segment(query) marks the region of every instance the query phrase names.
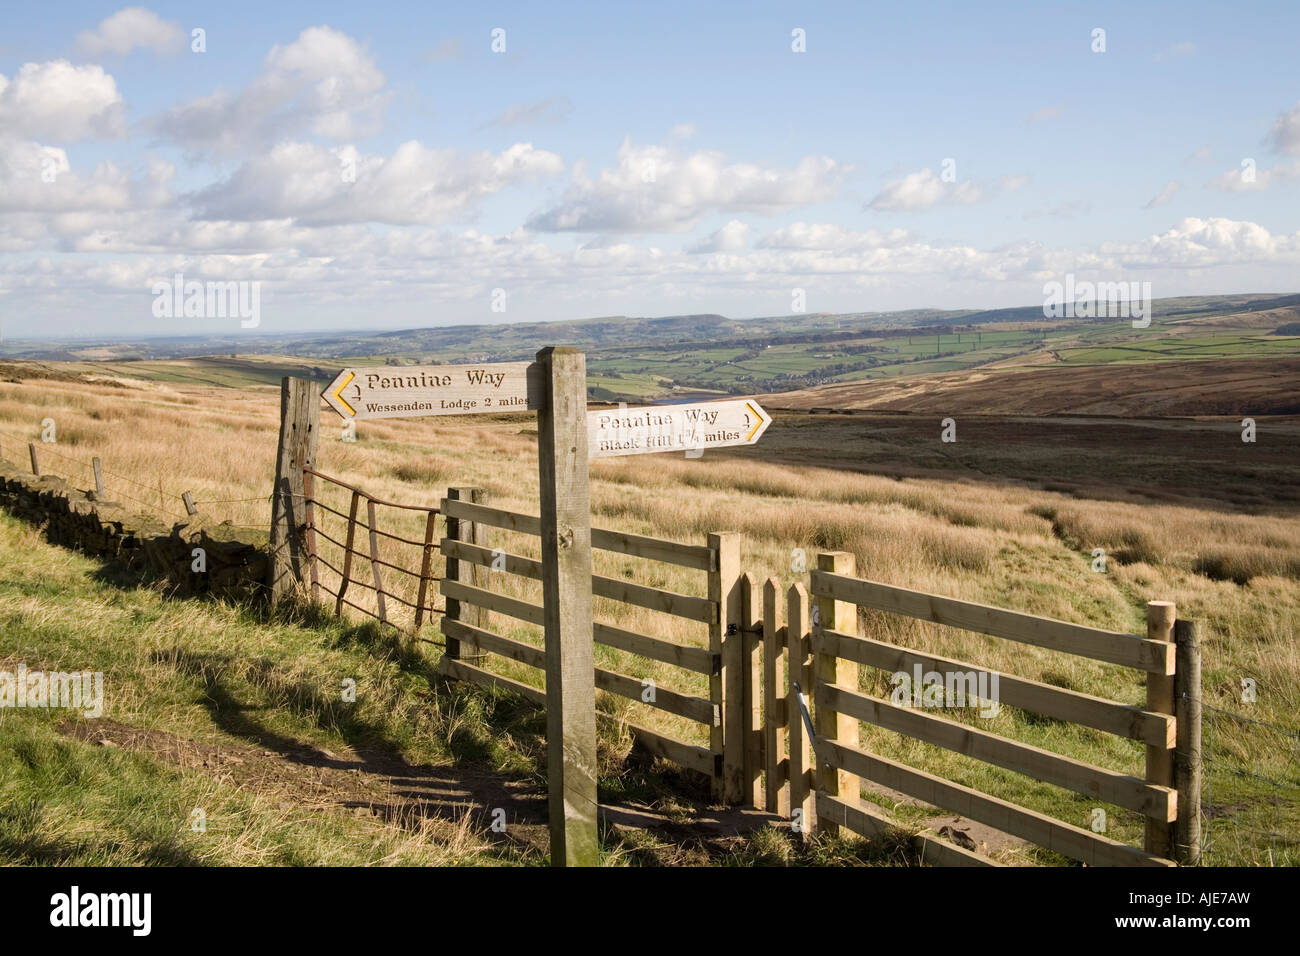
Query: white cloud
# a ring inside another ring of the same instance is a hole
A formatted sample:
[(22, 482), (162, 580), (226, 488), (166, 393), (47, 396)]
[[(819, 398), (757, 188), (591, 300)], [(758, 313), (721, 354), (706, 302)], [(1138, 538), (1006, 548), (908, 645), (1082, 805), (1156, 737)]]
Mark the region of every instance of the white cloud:
[(518, 143), (497, 154), (485, 152), (469, 154), (447, 149), (434, 149), (414, 141), (401, 144), (390, 157), (361, 155), (353, 147), (327, 148), (307, 143), (283, 143), (243, 164), (228, 180), (205, 188), (193, 196), (200, 219), (237, 221), (287, 219), (308, 225), (378, 222), (398, 225), (442, 223), (509, 185), (563, 172), (563, 160), (556, 154), (534, 148), (531, 143)]
[(837, 251), (901, 246), (911, 240), (911, 234), (908, 230), (897, 228), (884, 232), (877, 230), (856, 230), (838, 224), (797, 222), (789, 226), (773, 231), (762, 238), (757, 245), (761, 248), (774, 249), (827, 250)]
[(1300, 232), (1290, 235), (1273, 235), (1265, 228), (1253, 222), (1214, 218), (1205, 219), (1191, 217), (1180, 220), (1164, 233), (1136, 242), (1111, 242), (1100, 244), (1099, 253), (1128, 266), (1157, 266), (1191, 268), (1247, 263), (1300, 263)]
[(1181, 184), (1175, 181), (1168, 181), (1160, 193), (1149, 201), (1144, 208), (1150, 209), (1166, 204), (1181, 188)]
[(348, 35), (323, 25), (304, 30), (293, 44), (272, 47), (258, 76), (236, 95), (221, 90), (178, 106), (151, 121), (154, 132), (186, 148), (193, 155), (215, 154), (226, 155), (307, 133), (342, 142), (378, 131), (385, 95), (386, 78), (368, 52)]
[(11, 82), (0, 74), (0, 135), (10, 138), (22, 138), (68, 142), (86, 139), (120, 137), (125, 129), (124, 104), (113, 77), (97, 65), (74, 66), (65, 59), (43, 63), (25, 63)]
[(102, 20), (95, 31), (84, 31), (77, 36), (76, 44), (78, 49), (87, 56), (96, 57), (106, 54), (127, 55), (137, 48), (149, 49), (158, 54), (169, 54), (178, 52), (185, 47), (185, 36), (177, 24), (162, 19), (151, 11), (141, 7), (127, 7)]
[(1230, 170), (1209, 181), (1208, 185), (1225, 192), (1264, 191), (1274, 186), (1300, 178), (1300, 160), (1295, 163), (1279, 165), (1269, 169), (1250, 167), (1251, 173), (1245, 168)]
[(618, 151), (618, 167), (602, 170), (596, 179), (587, 178), (584, 166), (575, 166), (574, 179), (560, 203), (528, 219), (527, 228), (548, 232), (573, 231), (608, 232), (678, 232), (690, 230), (704, 214), (716, 211), (770, 214), (834, 198), (847, 168), (826, 157), (807, 156), (793, 169), (768, 168), (746, 163), (729, 163), (720, 152), (702, 151), (687, 155), (667, 146), (634, 146), (626, 139)]
[(692, 246), (689, 251), (695, 253), (734, 252), (743, 249), (747, 242), (751, 227), (747, 224), (738, 220), (732, 220), (701, 241)]
[(1290, 155), (1300, 155), (1300, 103), (1295, 108), (1279, 114), (1269, 134), (1268, 140), (1272, 148), (1280, 152)]
[(1023, 187), (1029, 181), (1027, 176), (1003, 176), (993, 183), (968, 181), (946, 182), (928, 167), (888, 183), (863, 207), (881, 211), (911, 211), (925, 209), (941, 204), (967, 205), (1002, 194), (1013, 192)]

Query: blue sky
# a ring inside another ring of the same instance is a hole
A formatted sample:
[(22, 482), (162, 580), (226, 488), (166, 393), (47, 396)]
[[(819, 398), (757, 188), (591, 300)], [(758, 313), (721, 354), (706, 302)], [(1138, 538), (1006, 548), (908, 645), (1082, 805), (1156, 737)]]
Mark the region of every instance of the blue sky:
[[(788, 314), (800, 289), (809, 312), (1035, 304), (1050, 280), (1151, 281), (1153, 295), (1295, 290), (1300, 254), (1300, 85), (1294, 52), (1300, 9), (1296, 4), (652, 4), (228, 4), (85, 4), (10, 8), (0, 49), (0, 320), (5, 336), (134, 336), (164, 332), (235, 332), (241, 324), (221, 315), (163, 319), (152, 309), (159, 280), (258, 282), (262, 332), (705, 312), (742, 316)], [(204, 30), (205, 51), (191, 50), (194, 29)], [(803, 30), (805, 52), (793, 51), (793, 30)], [(495, 29), (504, 30), (504, 53), (492, 50)]]

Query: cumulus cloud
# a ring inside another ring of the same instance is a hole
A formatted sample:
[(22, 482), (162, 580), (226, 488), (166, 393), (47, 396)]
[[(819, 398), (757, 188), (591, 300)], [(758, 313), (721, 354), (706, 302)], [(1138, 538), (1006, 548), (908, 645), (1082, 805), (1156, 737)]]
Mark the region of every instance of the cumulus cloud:
[(616, 168), (602, 170), (596, 179), (588, 178), (582, 165), (575, 168), (573, 180), (560, 203), (528, 219), (527, 228), (539, 231), (642, 232), (680, 232), (692, 229), (703, 215), (712, 212), (753, 212), (769, 214), (830, 199), (838, 193), (846, 168), (828, 157), (806, 156), (794, 169), (767, 168), (754, 164), (728, 162), (723, 154), (707, 150), (687, 155), (667, 146), (635, 146), (626, 139), (618, 151)]
[(351, 37), (329, 27), (322, 26), (305, 29), (294, 43), (271, 48), (256, 79), (236, 94), (219, 91), (180, 105), (151, 120), (150, 126), (159, 136), (177, 143), (195, 155), (211, 154), (228, 155), (306, 133), (342, 142), (378, 131), (387, 80), (368, 52)]
[(738, 220), (731, 220), (725, 225), (691, 247), (689, 251), (695, 253), (735, 252), (743, 249), (747, 242), (751, 227), (747, 224)]
[(149, 49), (158, 54), (173, 54), (185, 47), (185, 35), (177, 24), (162, 19), (150, 10), (140, 7), (127, 7), (102, 20), (95, 31), (84, 31), (77, 36), (76, 43), (78, 50), (87, 56), (96, 57), (110, 54), (125, 56), (139, 48)]
[(1181, 184), (1175, 181), (1169, 181), (1158, 195), (1153, 198), (1143, 207), (1149, 209), (1153, 208), (1166, 204), (1180, 190)]
[(1276, 120), (1268, 136), (1268, 141), (1273, 149), (1288, 155), (1300, 155), (1300, 103), (1295, 108), (1280, 114)]
[(967, 205), (1020, 189), (1029, 181), (1027, 176), (1004, 176), (991, 183), (970, 181), (946, 182), (929, 167), (887, 183), (877, 195), (863, 207), (880, 211), (912, 211), (925, 209), (941, 204)]
[(759, 248), (774, 249), (828, 250), (874, 249), (888, 247), (898, 247), (910, 241), (912, 235), (908, 230), (899, 228), (887, 231), (871, 230), (856, 230), (838, 224), (798, 222), (766, 234), (757, 244)]
[(400, 145), (390, 157), (359, 154), (354, 147), (328, 148), (305, 142), (283, 143), (244, 163), (229, 179), (203, 189), (193, 197), (200, 218), (214, 220), (290, 219), (306, 225), (377, 222), (399, 225), (441, 223), (511, 184), (561, 173), (565, 167), (560, 156), (520, 142), (497, 154), (486, 152), (467, 154), (448, 149), (432, 149), (414, 140)]
[(1300, 232), (1290, 235), (1273, 235), (1264, 227), (1253, 222), (1214, 218), (1205, 219), (1190, 217), (1178, 221), (1170, 230), (1137, 242), (1106, 242), (1099, 247), (1099, 253), (1129, 266), (1156, 266), (1192, 268), (1248, 263), (1300, 263)]
[(25, 63), (11, 81), (0, 74), (0, 134), (6, 137), (67, 142), (87, 139), (120, 137), (125, 131), (124, 104), (113, 77), (97, 65), (75, 66), (64, 59), (42, 63)]
[(1264, 191), (1275, 185), (1295, 180), (1300, 177), (1300, 161), (1295, 163), (1278, 165), (1269, 169), (1257, 168), (1253, 162), (1248, 165), (1234, 170), (1230, 170), (1209, 181), (1208, 185), (1225, 192)]

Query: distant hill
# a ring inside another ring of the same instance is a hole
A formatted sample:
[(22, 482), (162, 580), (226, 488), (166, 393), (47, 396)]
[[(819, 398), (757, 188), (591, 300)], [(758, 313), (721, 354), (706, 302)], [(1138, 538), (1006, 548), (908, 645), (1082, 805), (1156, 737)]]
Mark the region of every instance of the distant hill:
[(951, 373), (842, 384), (760, 397), (765, 406), (776, 409), (889, 411), (934, 416), (987, 415), (1082, 415), (1136, 418), (1241, 415), (1300, 415), (1300, 355), (1271, 358), (1221, 359), (1210, 362), (1184, 362), (973, 369)]
[[(615, 316), (542, 322), (458, 325), (375, 332), (296, 333), (159, 337), (78, 342), (33, 340), (5, 343), (0, 351), (5, 357), (46, 361), (129, 361), (186, 358), (224, 354), (251, 353), (331, 359), (392, 356), (429, 362), (504, 361), (528, 358), (546, 344), (571, 345), (588, 349), (678, 347), (683, 345), (768, 342), (776, 337), (825, 335), (829, 340), (849, 333), (911, 329), (920, 332), (999, 323), (1046, 324), (1041, 305), (995, 310), (955, 310), (917, 309), (885, 312), (813, 313), (734, 319), (712, 313), (656, 317)], [(1300, 295), (1243, 294), (1224, 296), (1180, 297), (1154, 300), (1153, 313), (1158, 318), (1188, 318), (1232, 312), (1239, 314), (1300, 305)]]

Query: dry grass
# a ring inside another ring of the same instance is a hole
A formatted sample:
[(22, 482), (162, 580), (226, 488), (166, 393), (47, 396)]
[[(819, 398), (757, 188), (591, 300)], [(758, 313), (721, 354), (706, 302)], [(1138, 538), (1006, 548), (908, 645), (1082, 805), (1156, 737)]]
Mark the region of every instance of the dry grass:
[[(690, 460), (666, 455), (597, 461), (591, 467), (593, 524), (698, 544), (712, 530), (743, 532), (743, 565), (760, 580), (803, 581), (818, 549), (853, 552), (860, 574), (876, 580), (1103, 627), (1141, 632), (1146, 600), (1176, 600), (1181, 615), (1202, 621), (1207, 703), (1261, 720), (1293, 727), (1300, 707), (1300, 662), (1294, 638), (1300, 615), (1300, 516), (1289, 506), (1249, 514), (1228, 503), (1199, 505), (1139, 502), (1119, 483), (1114, 495), (1086, 499), (1029, 485), (1013, 473), (1019, 449), (977, 469), (936, 477), (927, 459), (912, 478), (846, 471), (853, 450), (830, 443), (819, 455), (813, 427), (806, 420), (787, 430), (779, 419), (758, 448)], [(160, 480), (168, 508), (181, 511), (173, 496), (191, 488), (204, 511), (243, 525), (266, 526), (279, 405), (276, 389), (224, 390), (130, 382), (127, 387), (55, 381), (0, 384), (0, 447), (9, 459), (25, 460), (19, 442), (38, 438), (41, 418), (55, 418), (60, 441), (40, 448), (86, 462), (98, 454), (111, 474), (132, 478), (133, 486), (110, 477), (109, 490), (157, 502)], [(433, 505), (449, 485), (480, 485), (496, 506), (537, 513), (535, 424), (525, 417), (360, 422), (355, 443), (342, 442), (339, 420), (324, 410), (319, 468), (387, 499)], [(868, 616), (872, 634), (1132, 703), (1142, 700), (1143, 684), (1133, 672), (883, 615)], [(1296, 756), (1282, 748), (1251, 748), (1251, 726), (1224, 723), (1222, 759), (1232, 767), (1212, 799), (1256, 808), (1275, 792), (1247, 784), (1239, 769), (1275, 780), (1297, 780)], [(994, 730), (1141, 775), (1140, 749), (1093, 732), (1073, 732), (1006, 710)], [(687, 594), (704, 595), (704, 573), (599, 553), (597, 572)], [(704, 645), (705, 626), (598, 600), (597, 615), (624, 628)], [(706, 694), (704, 678), (598, 647), (601, 664), (685, 693)], [(602, 694), (601, 710), (702, 743), (704, 727)], [(990, 789), (1017, 795), (1024, 781), (974, 770), (953, 754), (905, 752)], [(389, 511), (381, 526), (416, 541), (424, 536), (420, 515)], [(490, 627), (538, 645), (537, 629), (495, 615)], [(534, 540), (494, 531), (493, 545), (535, 557)], [(417, 569), (418, 549), (385, 543), (385, 558)], [(1041, 806), (1083, 815), (1091, 803), (1043, 795)], [(1283, 825), (1288, 835), (1276, 852), (1295, 860), (1297, 814)], [(509, 593), (537, 599), (537, 584), (511, 578), (500, 586)], [(540, 674), (505, 662), (501, 671), (537, 685)], [(1244, 705), (1239, 688), (1247, 676), (1258, 684), (1258, 702)], [(330, 506), (346, 513), (348, 496), (337, 489), (321, 493)], [(1277, 828), (1252, 816), (1254, 809), (1235, 813), (1242, 827)], [(1243, 828), (1223, 844), (1259, 849)], [(1090, 570), (1095, 547), (1109, 555), (1105, 574)], [(1133, 835), (1137, 820), (1116, 810), (1119, 831)], [(1240, 849), (1222, 852), (1245, 863), (1265, 855)], [(326, 514), (325, 531), (339, 537), (342, 522)], [(49, 470), (60, 474), (66, 462), (50, 456)], [(324, 543), (322, 553), (333, 563), (340, 557)], [(1125, 462), (1111, 462), (1110, 473), (1122, 475)], [(891, 467), (896, 476), (910, 466), (904, 459)], [(767, 455), (799, 463), (767, 464)], [(414, 581), (398, 592), (414, 598)]]

